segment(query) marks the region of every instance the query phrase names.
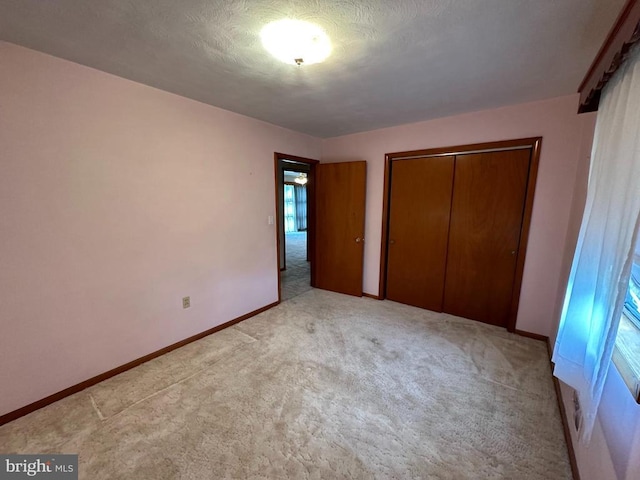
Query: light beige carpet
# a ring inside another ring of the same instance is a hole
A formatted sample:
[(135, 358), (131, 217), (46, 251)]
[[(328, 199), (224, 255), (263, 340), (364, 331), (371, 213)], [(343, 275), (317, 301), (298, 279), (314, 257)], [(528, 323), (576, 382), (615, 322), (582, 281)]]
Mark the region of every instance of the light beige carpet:
[(390, 302), (350, 297), (313, 289), (258, 316), (111, 379), (0, 428), (0, 450), (4, 453), (79, 453), (80, 479), (281, 479), (390, 479), (570, 479), (570, 468), (544, 343), (510, 334), (499, 328)]
[(306, 292), (312, 288), (310, 284), (310, 265), (307, 261), (307, 232), (296, 232), (285, 234), (286, 250), (286, 270), (280, 272), (281, 278), (281, 301), (288, 300), (296, 296)]

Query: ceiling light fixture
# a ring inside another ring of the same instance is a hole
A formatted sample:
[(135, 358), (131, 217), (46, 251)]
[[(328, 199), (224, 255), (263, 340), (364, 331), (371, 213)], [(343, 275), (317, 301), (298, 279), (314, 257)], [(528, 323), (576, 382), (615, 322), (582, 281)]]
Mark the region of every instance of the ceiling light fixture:
[(261, 31), (261, 37), (263, 45), (274, 57), (285, 63), (296, 65), (309, 65), (322, 62), (330, 55), (332, 49), (330, 40), (322, 28), (309, 22), (289, 19), (284, 19), (267, 24)]
[(307, 175), (306, 173), (300, 173), (299, 176), (294, 179), (294, 182), (300, 184), (300, 185), (304, 185), (306, 184), (308, 180)]

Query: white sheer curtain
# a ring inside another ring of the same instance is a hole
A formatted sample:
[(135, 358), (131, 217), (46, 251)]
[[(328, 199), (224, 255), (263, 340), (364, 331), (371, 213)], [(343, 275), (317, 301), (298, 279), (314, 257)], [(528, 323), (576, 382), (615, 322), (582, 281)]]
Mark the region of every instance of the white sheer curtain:
[(554, 375), (577, 390), (583, 413), (583, 420), (580, 434), (582, 442), (588, 442), (594, 425), (607, 371), (610, 363), (629, 277), (640, 215), (640, 49), (636, 48), (625, 63), (615, 74), (603, 91), (598, 113), (591, 162), (586, 204), (564, 303), (560, 325), (553, 356), (555, 366)]

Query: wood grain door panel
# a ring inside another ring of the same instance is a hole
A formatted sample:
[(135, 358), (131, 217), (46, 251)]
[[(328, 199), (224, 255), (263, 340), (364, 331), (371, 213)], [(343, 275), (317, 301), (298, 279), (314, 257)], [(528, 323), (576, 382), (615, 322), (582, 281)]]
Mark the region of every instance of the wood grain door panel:
[(436, 311), (442, 311), (448, 236), (454, 173), (454, 156), (393, 161), (391, 169), (391, 185), (389, 207), (388, 249), (386, 295), (388, 299)]
[(315, 287), (352, 295), (362, 296), (363, 274), (364, 232), (366, 188), (366, 161), (320, 164), (316, 165), (316, 234)]
[(447, 261), (443, 311), (455, 315), (506, 327), (509, 319), (518, 250), (522, 225), (529, 169), (530, 149), (460, 155), (456, 157), (455, 173)]

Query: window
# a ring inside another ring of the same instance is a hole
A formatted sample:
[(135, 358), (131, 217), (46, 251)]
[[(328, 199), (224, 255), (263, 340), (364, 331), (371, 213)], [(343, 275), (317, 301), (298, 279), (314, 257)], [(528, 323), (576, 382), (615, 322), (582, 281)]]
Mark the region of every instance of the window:
[(640, 403), (640, 251), (640, 241), (636, 247), (629, 283), (627, 291), (613, 355), (613, 360), (622, 377), (636, 399)]
[(640, 329), (640, 262), (634, 262), (632, 268), (630, 281), (625, 300), (624, 310), (629, 320), (633, 322), (636, 327)]

